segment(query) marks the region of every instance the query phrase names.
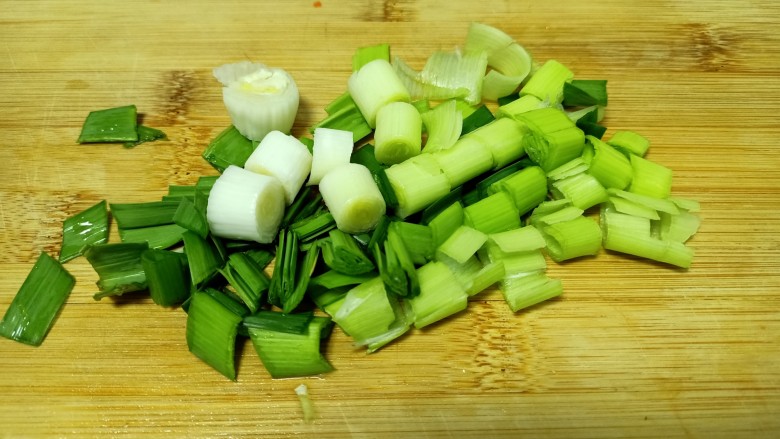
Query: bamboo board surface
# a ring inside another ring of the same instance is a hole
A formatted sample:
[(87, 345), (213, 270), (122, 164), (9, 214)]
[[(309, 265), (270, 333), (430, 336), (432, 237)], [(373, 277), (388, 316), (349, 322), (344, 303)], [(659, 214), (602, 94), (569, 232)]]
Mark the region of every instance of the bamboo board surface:
[[(62, 220), (102, 199), (117, 202), (151, 201), (164, 194), (169, 184), (192, 184), (199, 175), (216, 173), (199, 156), (206, 144), (230, 123), (211, 69), (222, 63), (250, 59), (285, 68), (295, 77), (303, 99), (294, 132), (299, 134), (324, 115), (323, 106), (344, 91), (355, 47), (383, 42), (416, 69), (432, 51), (461, 45), (471, 20), (497, 25), (518, 40), (539, 60), (558, 59), (583, 79), (608, 79), (610, 100), (605, 123), (610, 130), (633, 129), (652, 139), (650, 158), (675, 170), (674, 194), (701, 201), (703, 225), (690, 244), (697, 251), (692, 269), (684, 271), (603, 252), (596, 258), (550, 266), (550, 275), (564, 281), (564, 297), (514, 315), (496, 290), (476, 297), (461, 315), (400, 340), (371, 356), (355, 349), (337, 328), (328, 344), (328, 357), (337, 370), (320, 378), (271, 380), (248, 343), (240, 354), (238, 382), (225, 379), (189, 353), (184, 339), (185, 314), (179, 309), (162, 309), (143, 296), (94, 302), (96, 275), (82, 258), (66, 264), (78, 282), (42, 347), (34, 348), (0, 338), (0, 438), (87, 437), (568, 437), (778, 437), (780, 433), (780, 188), (780, 36), (780, 6), (774, 1), (489, 1), (396, 1), (112, 2), (75, 0), (71, 1), (4, 1), (0, 15), (0, 148), (4, 161), (0, 177), (0, 312), (4, 313), (40, 251), (58, 255)], [(88, 111), (133, 103), (150, 126), (165, 130), (170, 140), (129, 149), (108, 145), (81, 146), (74, 143)], [(318, 415), (313, 423), (304, 423), (294, 387), (307, 383)]]

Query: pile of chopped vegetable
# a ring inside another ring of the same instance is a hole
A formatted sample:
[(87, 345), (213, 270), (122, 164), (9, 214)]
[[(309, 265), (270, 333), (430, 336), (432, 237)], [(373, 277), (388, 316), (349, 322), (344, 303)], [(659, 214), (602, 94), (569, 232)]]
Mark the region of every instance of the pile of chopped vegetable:
[[(62, 264), (83, 254), (98, 274), (96, 299), (147, 290), (155, 304), (187, 311), (186, 338), (189, 351), (225, 376), (235, 381), (236, 339), (248, 337), (273, 378), (315, 375), (333, 370), (321, 350), (335, 325), (372, 353), (405, 334), (467, 309), (469, 298), (497, 286), (513, 313), (562, 294), (562, 282), (547, 275), (547, 259), (557, 262), (597, 255), (602, 248), (688, 269), (694, 252), (685, 242), (699, 229), (698, 202), (671, 195), (672, 170), (646, 158), (650, 140), (632, 131), (617, 131), (605, 140), (606, 81), (577, 78), (567, 67), (553, 59), (539, 64), (512, 37), (491, 26), (474, 22), (469, 28), (462, 50), (434, 52), (419, 72), (391, 54), (387, 44), (358, 48), (345, 92), (326, 107), (327, 116), (298, 139), (290, 134), (300, 99), (293, 77), (283, 70), (249, 62), (227, 64), (215, 70), (232, 123), (205, 148), (203, 156), (220, 174), (200, 177), (194, 185), (172, 186), (161, 200), (128, 204), (101, 202), (65, 221), (59, 262), (43, 252), (0, 323), (0, 336), (39, 346), (76, 282)], [(165, 137), (160, 131), (137, 125), (134, 105), (90, 113), (79, 141), (135, 143)], [(109, 210), (116, 223), (122, 242), (108, 244)]]

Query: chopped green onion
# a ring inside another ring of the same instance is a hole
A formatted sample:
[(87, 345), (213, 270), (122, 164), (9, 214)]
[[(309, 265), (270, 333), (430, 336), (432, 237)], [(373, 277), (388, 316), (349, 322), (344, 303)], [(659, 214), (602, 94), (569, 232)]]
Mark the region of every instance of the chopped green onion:
[(672, 170), (664, 166), (636, 155), (631, 154), (629, 158), (633, 172), (633, 177), (627, 191), (631, 192), (646, 195), (657, 198), (666, 198), (671, 194), (672, 182)]
[(593, 105), (606, 106), (608, 101), (607, 96), (607, 80), (580, 80), (575, 79), (564, 83), (563, 90), (563, 106), (589, 106)]
[(463, 119), (461, 131), (461, 136), (465, 135), (495, 120), (495, 118), (488, 107), (484, 105), (479, 105), (472, 113), (465, 117)]
[(153, 301), (159, 306), (168, 307), (181, 303), (190, 296), (190, 280), (186, 269), (187, 265), (186, 256), (182, 253), (159, 249), (150, 249), (141, 253), (141, 262), (146, 278), (150, 295)]
[(516, 117), (530, 128), (530, 135), (526, 136), (525, 151), (531, 159), (545, 171), (550, 171), (567, 162), (581, 155), (585, 142), (584, 133), (568, 118), (564, 112), (554, 108), (543, 108), (522, 113)]
[(324, 210), (297, 221), (289, 226), (289, 229), (295, 233), (301, 243), (306, 243), (318, 238), (336, 227), (336, 222), (333, 216), (330, 212)]
[(217, 67), (213, 71), (214, 77), (223, 85), (222, 92), (224, 104), (232, 123), (241, 134), (254, 141), (261, 141), (269, 133), (273, 131), (289, 133), (293, 125), (299, 106), (299, 91), (293, 78), (281, 68), (269, 68), (262, 64), (243, 61)]
[(315, 192), (313, 188), (309, 186), (305, 186), (297, 195), (292, 204), (285, 210), (283, 218), (281, 222), (281, 227), (288, 227), (292, 224), (309, 217), (317, 213), (323, 208), (322, 197), (319, 192)]
[(411, 222), (397, 221), (393, 221), (389, 226), (395, 233), (403, 242), (411, 259), (418, 265), (422, 265), (432, 259), (435, 252), (435, 248), (431, 230), (428, 226)]
[(249, 327), (249, 334), (253, 345), (264, 366), (268, 371), (272, 378), (284, 378), (316, 375), (328, 372), (334, 369), (321, 353), (320, 348), (323, 341), (329, 337), (332, 329), (332, 320), (327, 317), (315, 316), (309, 321), (306, 333), (300, 334)]
[(445, 240), (449, 238), (455, 230), (463, 224), (463, 205), (459, 202), (452, 202), (450, 206), (444, 209), (440, 212), (428, 222), (434, 247), (439, 247)]
[(244, 169), (260, 174), (275, 177), (283, 186), (285, 195), (286, 205), (290, 205), (293, 201), (311, 172), (312, 160), (312, 155), (303, 143), (296, 138), (278, 131), (271, 131), (264, 137), (255, 150), (246, 161)]
[(532, 95), (543, 101), (548, 101), (554, 104), (561, 103), (563, 99), (563, 89), (566, 82), (572, 79), (574, 75), (567, 67), (555, 60), (547, 60), (539, 69), (534, 72), (524, 86), (520, 89), (521, 95)]
[(690, 239), (698, 230), (702, 220), (698, 216), (688, 212), (682, 212), (678, 215), (674, 215), (662, 212), (660, 216), (660, 230), (659, 235), (661, 240), (676, 241), (683, 243)]
[(587, 256), (596, 255), (601, 248), (602, 236), (601, 230), (596, 222), (584, 216), (580, 216), (571, 220), (553, 223), (543, 227), (541, 231), (544, 236), (547, 243), (547, 252), (554, 261), (559, 262), (583, 256)]
[(423, 77), (422, 72), (417, 72), (397, 57), (393, 60), (392, 64), (399, 79), (407, 89), (410, 96), (419, 99), (442, 100), (457, 98), (464, 98), (469, 95), (470, 91), (467, 87), (459, 86), (454, 88), (447, 85), (441, 86), (434, 83)]
[(236, 166), (230, 165), (217, 180), (209, 192), (206, 213), (209, 229), (215, 236), (226, 238), (256, 241), (260, 243), (269, 243), (274, 240), (283, 217), (286, 200), (285, 190), (280, 182), (274, 177), (258, 174)]
[(154, 202), (134, 203), (123, 203), (125, 204), (113, 203), (110, 204), (111, 215), (121, 229), (128, 229), (155, 226), (174, 223), (173, 218), (179, 204), (179, 201), (152, 201)]
[(205, 212), (198, 209), (195, 205), (194, 200), (185, 197), (181, 199), (173, 217), (173, 220), (175, 224), (185, 229), (193, 232), (204, 238), (209, 234), (209, 228)]
[(366, 64), (377, 59), (381, 59), (390, 62), (390, 46), (387, 44), (376, 44), (378, 45), (366, 46), (358, 48), (353, 55), (352, 62), (353, 60), (353, 71), (357, 71)]
[(472, 105), (476, 105), (481, 102), (482, 94), (482, 79), (488, 64), (487, 56), (484, 52), (466, 53), (439, 51), (435, 51), (428, 58), (420, 76), (425, 83), (448, 89), (465, 89), (469, 91), (463, 100)]
[(420, 116), (428, 134), (427, 139), (422, 151), (428, 153), (450, 148), (457, 141), (461, 134), (464, 120), (457, 108), (456, 101), (452, 99), (438, 105), (431, 110)]
[(641, 203), (616, 196), (612, 196), (608, 198), (608, 207), (612, 208), (617, 212), (649, 219), (652, 220), (660, 220), (660, 216), (656, 210)]
[(327, 128), (348, 131), (352, 133), (352, 137), (353, 143), (356, 143), (371, 133), (373, 128), (368, 124), (360, 110), (348, 92), (343, 94), (329, 105), (326, 109), (328, 116), (316, 124), (311, 129), (311, 133), (318, 128)]
[(679, 241), (658, 239), (650, 235), (650, 220), (645, 218), (631, 216), (606, 209), (602, 209), (601, 216), (601, 222), (604, 233), (604, 248), (610, 250), (628, 254), (669, 264), (684, 268), (689, 268), (692, 262), (694, 251)]
[(504, 252), (508, 253), (529, 251), (541, 249), (546, 246), (546, 242), (544, 238), (537, 228), (531, 225), (488, 235), (489, 240), (493, 242)]
[(339, 229), (348, 233), (360, 233), (372, 230), (386, 211), (386, 205), (383, 197), (369, 170), (365, 166), (354, 163), (347, 163), (327, 173), (320, 182), (319, 189), (325, 203), (332, 215)]
[(417, 270), (420, 286), (420, 294), (408, 300), (412, 310), (414, 326), (418, 328), (422, 328), (466, 309), (468, 296), (465, 291), (452, 272), (443, 262), (433, 261), (424, 265)]
[(207, 293), (198, 291), (193, 294), (189, 304), (186, 328), (186, 339), (189, 350), (196, 356), (231, 380), (236, 380), (235, 359), (235, 351), (236, 337), (242, 317)]
[(583, 215), (584, 211), (576, 206), (571, 205), (571, 201), (567, 199), (561, 199), (567, 203), (567, 205), (561, 205), (559, 209), (546, 212), (542, 211), (538, 212), (535, 210), (528, 219), (528, 223), (540, 229), (545, 226), (562, 222), (573, 220)]
[(119, 107), (95, 111), (91, 111), (88, 115), (84, 123), (77, 143), (129, 142), (135, 142), (139, 140), (137, 128), (137, 110), (135, 105), (128, 105)]
[(46, 253), (42, 252), (11, 303), (0, 323), (0, 335), (12, 340), (34, 346), (41, 345), (53, 324), (60, 310), (69, 296), (75, 283), (75, 278), (56, 260)]
[(403, 297), (413, 297), (419, 294), (420, 290), (416, 268), (403, 239), (398, 234), (397, 229), (390, 227), (387, 232), (387, 236), (384, 242), (375, 244), (371, 249), (373, 254), (376, 266), (388, 292)]
[(259, 329), (291, 334), (306, 334), (310, 323), (314, 317), (313, 311), (290, 314), (273, 311), (261, 310), (253, 314), (243, 317), (242, 325), (247, 328)]
[(493, 157), (493, 169), (499, 169), (517, 160), (525, 153), (524, 142), (527, 132), (526, 125), (509, 118), (499, 118), (469, 133), (465, 138), (476, 139), (489, 149)]
[(381, 277), (376, 277), (366, 282), (358, 285), (348, 291), (343, 302), (333, 317), (334, 322), (339, 325), (342, 329), (358, 343), (386, 332), (396, 318), (392, 301), (396, 300), (394, 296), (388, 295)]
[(602, 203), (606, 201), (608, 197), (607, 191), (595, 177), (588, 173), (583, 172), (552, 182), (552, 191), (556, 198), (565, 198), (570, 200), (575, 207), (585, 210)]
[(165, 249), (173, 246), (182, 241), (182, 234), (186, 229), (176, 224), (166, 224), (162, 225), (130, 229), (119, 229), (120, 240), (124, 243), (147, 243), (149, 248), (158, 249)]
[(432, 155), (447, 178), (450, 187), (457, 187), (480, 175), (494, 167), (494, 161), (493, 148), (489, 147), (485, 143), (478, 139), (469, 137), (465, 137), (458, 140), (451, 148), (434, 152)]
[(436, 250), (436, 255), (437, 261), (447, 257), (461, 264), (465, 263), (468, 259), (476, 254), (479, 249), (487, 240), (487, 235), (475, 229), (465, 226), (461, 226), (453, 232), (448, 239), (443, 242)]
[(354, 101), (370, 127), (376, 127), (377, 112), (386, 104), (400, 101), (407, 102), (411, 100), (409, 92), (389, 62), (383, 59), (376, 59), (365, 64), (357, 71), (353, 72), (348, 81), (348, 90)]
[(143, 252), (149, 248), (146, 243), (114, 243), (110, 244), (101, 244), (93, 245), (87, 248), (84, 255), (98, 275), (99, 279), (97, 285), (100, 291), (93, 296), (96, 301), (108, 296), (118, 296), (128, 292), (141, 291), (147, 289), (147, 281), (141, 258)]
[(234, 165), (239, 167), (243, 167), (246, 161), (254, 150), (257, 143), (245, 137), (231, 124), (229, 127), (224, 130), (213, 140), (209, 144), (203, 152), (202, 157), (214, 167), (217, 171), (222, 172), (230, 165)]
[(374, 146), (370, 144), (366, 144), (352, 152), (351, 162), (361, 164), (368, 168), (384, 199), (387, 206), (394, 209), (399, 205), (394, 191), (385, 171), (385, 166), (381, 165), (376, 159)]
[(198, 234), (189, 231), (182, 232), (182, 238), (184, 242), (184, 249), (188, 263), (192, 284), (197, 287), (202, 285), (214, 276), (224, 263), (224, 257), (214, 240), (201, 238)]
[(622, 190), (609, 189), (608, 194), (624, 198), (660, 212), (665, 212), (671, 214), (679, 214), (680, 210), (674, 202), (666, 198), (659, 198), (642, 194), (635, 193)]
[(630, 184), (633, 177), (633, 172), (631, 164), (626, 157), (610, 145), (592, 136), (586, 136), (587, 142), (587, 148), (593, 153), (585, 156), (585, 160), (589, 163), (589, 167), (588, 172), (595, 177), (606, 188), (624, 189)]
[(509, 195), (519, 215), (523, 215), (531, 210), (545, 200), (547, 193), (547, 180), (544, 172), (539, 166), (529, 166), (497, 181), (488, 187), (488, 193), (493, 194), (499, 192), (503, 192)]
[(310, 279), (320, 255), (320, 245), (313, 245), (300, 256), (297, 235), (290, 230), (281, 230), (279, 236), (276, 255), (276, 262), (269, 287), (268, 302), (280, 308), (285, 312), (289, 313), (295, 310), (303, 299)]
[(510, 276), (506, 277), (501, 283), (501, 290), (507, 303), (513, 312), (521, 310), (558, 296), (562, 293), (562, 285), (559, 279), (551, 279), (541, 272), (532, 272), (527, 274)]
[(365, 274), (374, 270), (374, 265), (358, 244), (353, 236), (337, 229), (334, 229), (329, 232), (329, 238), (323, 241), (322, 254), (323, 260), (327, 266), (336, 271), (351, 275)]
[(247, 253), (239, 253), (231, 253), (224, 267), (218, 270), (228, 281), (234, 289), (236, 294), (251, 312), (256, 312), (260, 305), (260, 299), (263, 292), (267, 290), (270, 284), (270, 280), (263, 270), (264, 266)]
[(106, 243), (108, 240), (109, 230), (107, 204), (105, 199), (87, 209), (76, 214), (66, 219), (63, 224), (63, 231), (62, 244), (59, 257), (59, 262), (63, 263), (80, 256), (89, 245)]
[(311, 170), (307, 185), (317, 185), (325, 175), (330, 171), (342, 165), (350, 163), (350, 160), (353, 148), (352, 134), (348, 131), (320, 127), (314, 129), (314, 139)]
[(511, 197), (507, 193), (502, 191), (489, 196), (471, 205), (464, 208), (464, 224), (482, 232), (487, 234), (500, 232), (520, 227), (520, 215)]
[(167, 138), (166, 134), (162, 131), (158, 129), (152, 128), (144, 125), (138, 124), (136, 128), (138, 139), (135, 141), (127, 141), (123, 143), (123, 146), (127, 148), (131, 148), (143, 143), (166, 139)]
[(626, 130), (624, 131), (615, 131), (607, 142), (609, 144), (627, 156), (631, 154), (639, 156), (644, 156), (649, 148), (650, 144), (649, 140), (635, 132)]
[(698, 201), (691, 199), (686, 199), (672, 196), (668, 196), (666, 200), (672, 201), (679, 209), (690, 212), (700, 212), (700, 204)]
[(448, 193), (451, 188), (447, 177), (442, 171), (432, 154), (421, 154), (403, 162), (392, 166), (386, 170), (386, 174), (396, 195), (398, 202), (398, 206), (395, 212), (397, 216), (403, 218), (420, 211)]
[(540, 99), (532, 95), (524, 95), (510, 102), (499, 107), (496, 113), (497, 117), (508, 117), (517, 120), (518, 115), (544, 107), (544, 105)]
[(376, 116), (376, 128), (374, 134), (376, 160), (383, 164), (393, 164), (401, 162), (420, 153), (421, 149), (422, 118), (419, 112), (409, 102), (391, 102), (378, 109)]

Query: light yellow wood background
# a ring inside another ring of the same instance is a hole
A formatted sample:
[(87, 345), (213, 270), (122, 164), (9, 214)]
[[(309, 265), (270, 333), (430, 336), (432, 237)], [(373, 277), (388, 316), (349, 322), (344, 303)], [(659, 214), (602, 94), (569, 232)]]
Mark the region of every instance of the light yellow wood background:
[[(321, 378), (271, 380), (248, 343), (241, 351), (238, 382), (226, 380), (188, 353), (184, 338), (184, 313), (156, 307), (144, 296), (93, 302), (96, 276), (83, 259), (66, 264), (78, 283), (44, 344), (36, 349), (0, 338), (0, 438), (84, 437), (458, 437), (778, 437), (780, 433), (780, 153), (780, 3), (769, 1), (427, 1), (313, 1), (2, 1), (0, 20), (0, 312), (4, 313), (40, 251), (58, 254), (62, 219), (98, 201), (124, 202), (156, 200), (170, 184), (186, 184), (214, 171), (199, 157), (206, 144), (229, 123), (211, 68), (226, 62), (249, 59), (285, 68), (297, 79), (302, 98), (296, 134), (323, 116), (323, 106), (344, 90), (356, 46), (385, 42), (416, 69), (434, 49), (452, 49), (463, 42), (469, 21), (478, 20), (501, 27), (529, 49), (537, 60), (558, 59), (582, 78), (609, 80), (610, 102), (605, 123), (612, 129), (633, 129), (652, 139), (650, 158), (675, 170), (674, 193), (701, 201), (703, 228), (690, 244), (697, 253), (692, 269), (685, 271), (609, 254), (549, 268), (565, 285), (565, 296), (514, 316), (495, 291), (476, 298), (462, 315), (398, 341), (373, 356), (352, 348), (349, 339), (336, 329), (327, 350), (336, 371)], [(90, 110), (135, 103), (148, 125), (163, 129), (171, 140), (126, 150), (119, 146), (74, 144), (82, 122)], [(304, 424), (293, 388), (307, 383), (318, 414), (314, 423)]]

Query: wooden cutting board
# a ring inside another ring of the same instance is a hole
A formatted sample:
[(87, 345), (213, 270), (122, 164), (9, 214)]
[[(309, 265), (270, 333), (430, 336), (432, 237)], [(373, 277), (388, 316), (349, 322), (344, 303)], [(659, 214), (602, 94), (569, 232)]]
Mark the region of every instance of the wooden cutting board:
[[(690, 244), (697, 251), (693, 266), (685, 271), (603, 252), (598, 257), (550, 266), (550, 275), (562, 279), (566, 293), (561, 298), (513, 315), (495, 290), (475, 297), (465, 312), (367, 356), (336, 329), (326, 349), (336, 371), (321, 377), (272, 381), (249, 344), (241, 346), (238, 382), (228, 381), (189, 353), (184, 338), (185, 315), (181, 310), (159, 308), (143, 295), (94, 302), (96, 275), (82, 258), (66, 264), (78, 282), (46, 341), (37, 349), (0, 338), (0, 438), (85, 437), (511, 437), (778, 437), (780, 433), (780, 190), (779, 127), (780, 101), (780, 9), (774, 1), (556, 1), (260, 1), (114, 2), (74, 0), (70, 1), (3, 1), (0, 17), (0, 147), (4, 161), (0, 177), (0, 313), (5, 311), (41, 250), (57, 256), (63, 219), (103, 199), (116, 203), (159, 199), (169, 184), (190, 184), (200, 175), (216, 173), (199, 157), (206, 144), (229, 124), (211, 69), (223, 63), (249, 59), (288, 69), (298, 83), (303, 100), (294, 131), (299, 134), (324, 115), (323, 106), (344, 91), (354, 50), (361, 45), (389, 42), (393, 53), (419, 69), (430, 52), (462, 46), (469, 22), (475, 20), (499, 26), (526, 47), (539, 62), (553, 58), (570, 67), (579, 78), (609, 80), (609, 104), (605, 121), (610, 130), (633, 129), (652, 139), (650, 158), (675, 170), (674, 194), (701, 201), (703, 226)], [(135, 103), (148, 125), (165, 130), (170, 140), (127, 149), (110, 145), (76, 145), (79, 128), (89, 110)], [(313, 423), (304, 423), (294, 387), (306, 383), (317, 413)]]

